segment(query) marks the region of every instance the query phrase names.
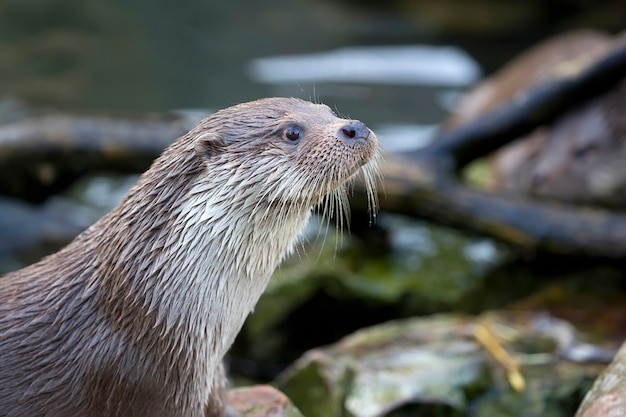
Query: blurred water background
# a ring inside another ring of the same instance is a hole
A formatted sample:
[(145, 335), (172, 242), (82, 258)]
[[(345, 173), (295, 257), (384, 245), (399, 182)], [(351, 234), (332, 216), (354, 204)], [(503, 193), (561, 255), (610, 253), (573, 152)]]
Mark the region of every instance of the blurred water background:
[(442, 120), (456, 93), (490, 72), (527, 46), (551, 34), (574, 27), (589, 26), (616, 29), (624, 20), (619, 1), (602, 2), (557, 0), (528, 2), (475, 0), (462, 2), (425, 0), (380, 2), (363, 0), (235, 1), (189, 0), (174, 2), (138, 0), (13, 0), (0, 3), (0, 98), (15, 98), (37, 108), (48, 107), (70, 111), (167, 111), (175, 109), (215, 109), (264, 96), (291, 95), (321, 101), (384, 132), (383, 136), (421, 137)]

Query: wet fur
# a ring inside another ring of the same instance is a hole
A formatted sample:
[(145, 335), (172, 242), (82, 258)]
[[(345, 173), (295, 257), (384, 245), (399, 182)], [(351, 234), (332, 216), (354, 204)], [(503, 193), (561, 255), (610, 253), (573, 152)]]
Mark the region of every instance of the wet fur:
[[(344, 183), (376, 154), (376, 140), (350, 147), (334, 136), (345, 120), (336, 118), (326, 106), (290, 99), (267, 99), (228, 108), (211, 116), (168, 148), (139, 180), (119, 206), (60, 251), (31, 266), (0, 278), (0, 416), (154, 416), (218, 416), (223, 414), (225, 381), (221, 361), (264, 289), (275, 267), (294, 245), (314, 206), (323, 201), (327, 211), (346, 211)], [(306, 127), (304, 138), (296, 145), (281, 137), (287, 123), (297, 122)], [(373, 200), (373, 174), (370, 164), (366, 175)]]

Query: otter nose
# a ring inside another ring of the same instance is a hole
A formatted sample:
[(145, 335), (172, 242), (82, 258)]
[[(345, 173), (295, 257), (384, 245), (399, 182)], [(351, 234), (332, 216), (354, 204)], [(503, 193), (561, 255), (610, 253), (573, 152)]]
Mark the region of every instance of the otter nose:
[(365, 140), (369, 137), (370, 131), (365, 124), (359, 121), (352, 121), (342, 127), (339, 131), (339, 137), (343, 140), (347, 142), (358, 140)]

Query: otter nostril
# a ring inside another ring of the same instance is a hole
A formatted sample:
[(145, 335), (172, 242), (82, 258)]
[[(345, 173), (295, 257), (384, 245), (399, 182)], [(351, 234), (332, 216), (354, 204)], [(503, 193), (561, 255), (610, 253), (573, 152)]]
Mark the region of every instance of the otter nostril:
[(342, 128), (342, 131), (345, 136), (349, 138), (353, 138), (356, 136), (356, 132), (353, 128), (349, 127), (350, 128)]
[(351, 122), (345, 126), (340, 129), (340, 134), (343, 139), (367, 139), (369, 136), (369, 130), (364, 123), (360, 122)]

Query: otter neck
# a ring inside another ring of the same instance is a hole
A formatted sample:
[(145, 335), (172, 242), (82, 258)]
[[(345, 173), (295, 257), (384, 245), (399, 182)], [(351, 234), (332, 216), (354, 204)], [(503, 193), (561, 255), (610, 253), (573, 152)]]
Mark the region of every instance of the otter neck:
[(289, 253), (310, 216), (310, 208), (297, 209), (259, 202), (259, 195), (247, 194), (237, 186), (239, 197), (226, 190), (214, 191), (211, 199), (206, 198), (206, 184), (194, 187), (177, 220), (179, 245), (171, 245), (160, 256), (158, 263), (167, 261), (167, 267), (160, 276), (166, 286), (175, 275), (181, 288), (168, 294), (176, 308), (162, 311), (161, 317), (169, 328), (175, 322), (191, 319), (197, 322), (204, 320), (209, 331), (206, 336), (213, 340), (206, 340), (213, 354), (221, 357), (233, 342), (247, 316), (253, 309), (264, 290), (273, 272), (285, 255)]
[[(119, 328), (130, 333), (137, 344), (160, 352), (152, 352), (164, 361), (177, 362), (178, 370), (185, 365), (198, 381), (207, 381), (202, 376), (212, 375), (266, 286), (276, 266), (291, 249), (312, 211), (309, 205), (264, 202), (255, 183), (242, 184), (234, 182), (232, 173), (215, 169), (183, 185), (163, 184), (173, 178), (142, 178), (125, 202), (105, 220), (110, 228), (120, 231), (113, 238), (98, 245), (107, 256), (99, 258), (96, 279), (103, 295), (103, 305)], [(177, 190), (177, 195), (168, 195), (167, 190)]]

